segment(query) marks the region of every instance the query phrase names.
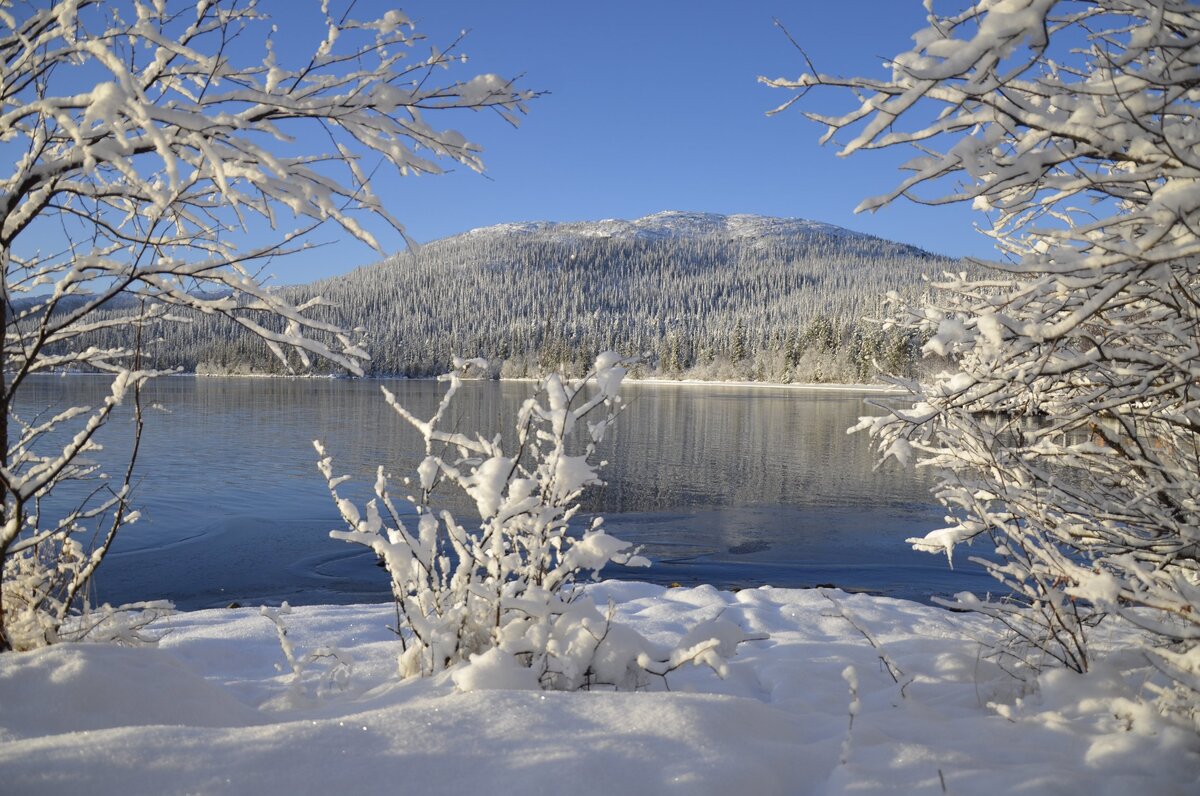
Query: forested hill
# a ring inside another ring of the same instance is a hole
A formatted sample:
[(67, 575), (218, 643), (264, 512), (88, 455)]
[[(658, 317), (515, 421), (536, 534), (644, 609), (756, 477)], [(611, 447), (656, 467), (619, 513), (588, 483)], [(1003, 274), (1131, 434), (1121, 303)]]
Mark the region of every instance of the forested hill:
[[(375, 375), (426, 375), (444, 371), (453, 353), (489, 358), (502, 376), (529, 376), (560, 364), (582, 365), (602, 349), (642, 355), (645, 375), (801, 381), (869, 381), (873, 358), (898, 368), (910, 361), (919, 342), (890, 334), (860, 319), (878, 316), (887, 290), (910, 294), (922, 290), (921, 274), (937, 275), (957, 264), (913, 247), (806, 220), (666, 212), (631, 221), (508, 224), (479, 229), (428, 244), (334, 279), (288, 289), (299, 300), (318, 294), (335, 304), (329, 315), (342, 325), (365, 327)], [(231, 337), (206, 321), (167, 335), (163, 354), (203, 373), (275, 369), (261, 344), (247, 337)]]

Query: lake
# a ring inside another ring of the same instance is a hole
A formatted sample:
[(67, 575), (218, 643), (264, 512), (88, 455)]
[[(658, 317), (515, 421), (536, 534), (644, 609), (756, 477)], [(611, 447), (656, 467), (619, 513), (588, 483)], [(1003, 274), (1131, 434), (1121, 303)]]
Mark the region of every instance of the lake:
[[(961, 553), (951, 571), (944, 557), (913, 552), (903, 540), (940, 526), (942, 513), (929, 496), (930, 477), (889, 463), (876, 471), (868, 437), (844, 433), (861, 414), (878, 413), (859, 391), (756, 386), (631, 384), (622, 389), (628, 406), (604, 447), (606, 485), (587, 494), (584, 511), (604, 514), (609, 532), (644, 547), (651, 569), (606, 568), (604, 576), (689, 585), (705, 582), (724, 587), (833, 585), (911, 599), (993, 589), (995, 583)], [(138, 466), (140, 521), (124, 530), (96, 577), (97, 598), (111, 603), (167, 598), (183, 609), (287, 600), (295, 604), (364, 602), (390, 600), (387, 577), (368, 550), (327, 538), (340, 521), (316, 466), (312, 440), (321, 439), (335, 459), (335, 472), (354, 475), (342, 494), (366, 499), (378, 464), (398, 475), (411, 474), (424, 454), (420, 438), (384, 404), (379, 387), (384, 384), (418, 415), (431, 415), (443, 388), (434, 380), (358, 380), (171, 377), (157, 380), (146, 391), (147, 419)], [(445, 427), (494, 433), (507, 426), (534, 385), (524, 382), (466, 382)], [(108, 392), (107, 378), (40, 377), (28, 384), (19, 411), (97, 402)], [(132, 426), (126, 413), (105, 428), (100, 463), (119, 462), (128, 449)], [(470, 520), (470, 502), (458, 498), (451, 503), (460, 522)]]

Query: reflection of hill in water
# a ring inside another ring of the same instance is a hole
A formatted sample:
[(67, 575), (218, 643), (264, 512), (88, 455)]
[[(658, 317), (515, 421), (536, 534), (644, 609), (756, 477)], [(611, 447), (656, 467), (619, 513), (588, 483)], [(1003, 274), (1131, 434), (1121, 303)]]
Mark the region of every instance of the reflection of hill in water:
[[(868, 438), (844, 433), (868, 408), (861, 393), (769, 388), (630, 384), (624, 392), (628, 405), (601, 454), (612, 463), (603, 473), (608, 483), (587, 493), (582, 511), (606, 513), (616, 534), (642, 544), (664, 565), (662, 577), (784, 583), (778, 567), (893, 566), (904, 537), (930, 528), (929, 479), (891, 465), (875, 473)], [(150, 413), (143, 441), (138, 500), (145, 518), (125, 531), (100, 577), (105, 600), (171, 597), (186, 606), (220, 604), (228, 595), (285, 594), (294, 601), (353, 599), (381, 576), (368, 560), (353, 562), (359, 573), (328, 584), (318, 566), (298, 588), (294, 571), (306, 561), (341, 560), (346, 551), (325, 534), (341, 522), (316, 467), (312, 439), (321, 439), (335, 458), (335, 472), (353, 475), (340, 493), (359, 501), (369, 499), (377, 465), (399, 477), (411, 475), (424, 454), (422, 440), (386, 406), (375, 381), (162, 378), (149, 388), (145, 403), (166, 405), (170, 414)], [(468, 382), (444, 425), (449, 430), (513, 433), (507, 426), (534, 387), (524, 382)], [(27, 408), (96, 403), (109, 391), (105, 378), (38, 378)], [(443, 392), (440, 383), (419, 380), (382, 382), (419, 416), (429, 416)], [(94, 455), (114, 472), (130, 442), (128, 417), (118, 416), (104, 434), (105, 450)], [(470, 524), (473, 502), (449, 491), (447, 503), (463, 523)], [(833, 580), (815, 571), (796, 585)], [(919, 564), (941, 570), (945, 562), (925, 555)], [(672, 557), (689, 562), (668, 573)], [(402, 505), (405, 488), (397, 482), (394, 492)], [(320, 589), (307, 599), (297, 588)], [(162, 583), (175, 593), (159, 594)]]
[(631, 407), (618, 424), (607, 485), (597, 499), (596, 509), (619, 512), (657, 510), (680, 507), (770, 505), (844, 507), (882, 507), (908, 502), (927, 502), (929, 481), (894, 467), (877, 473), (867, 438), (845, 434), (860, 415), (879, 411), (864, 404), (862, 394), (821, 391), (719, 387), (632, 385), (625, 393)]
[[(617, 513), (703, 507), (769, 506), (883, 508), (928, 503), (929, 478), (890, 464), (877, 472), (867, 437), (845, 433), (861, 414), (876, 413), (860, 393), (817, 390), (680, 385), (631, 384), (624, 390), (627, 406), (600, 452), (610, 463), (603, 473), (607, 485), (588, 491), (583, 510)], [(442, 385), (429, 380), (385, 381), (178, 378), (158, 380), (149, 390), (146, 402), (166, 405), (171, 414), (150, 414), (140, 462), (147, 481), (141, 495), (151, 503), (168, 496), (171, 502), (204, 499), (204, 510), (243, 503), (294, 505), (328, 500), (316, 470), (312, 439), (322, 440), (336, 460), (336, 470), (354, 475), (363, 494), (369, 490), (377, 464), (400, 477), (411, 475), (424, 454), (422, 440), (384, 403), (379, 386), (386, 386), (419, 416), (431, 414), (442, 393)], [(443, 428), (512, 436), (511, 420), (534, 386), (524, 382), (466, 382)], [(34, 398), (43, 404), (93, 401), (108, 390), (104, 378), (43, 379)], [(114, 457), (124, 449), (128, 425), (116, 420), (106, 441)]]
[[(879, 411), (865, 404), (862, 393), (745, 387), (629, 384), (623, 393), (627, 406), (602, 447), (601, 456), (609, 462), (602, 474), (608, 484), (585, 493), (584, 511), (616, 513), (702, 507), (777, 505), (813, 507), (881, 507), (928, 502), (929, 479), (891, 465), (877, 473), (867, 437), (845, 434), (861, 415)], [(414, 468), (421, 442), (370, 390), (332, 390), (328, 413), (344, 417), (343, 422), (325, 420), (330, 445), (344, 464), (359, 463), (366, 474), (375, 461)], [(485, 433), (511, 435), (510, 420), (533, 388), (532, 383), (467, 383), (457, 398), (447, 427), (458, 430), (485, 429)], [(409, 404), (429, 414), (439, 393), (436, 385), (420, 381), (387, 383)]]

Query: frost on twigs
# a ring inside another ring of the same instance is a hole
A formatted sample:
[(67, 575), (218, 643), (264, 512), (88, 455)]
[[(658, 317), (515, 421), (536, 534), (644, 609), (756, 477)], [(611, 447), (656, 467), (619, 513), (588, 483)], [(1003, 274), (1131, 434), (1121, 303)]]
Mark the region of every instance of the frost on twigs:
[[(270, 709), (288, 709), (298, 707), (310, 702), (314, 696), (319, 697), (330, 691), (342, 691), (349, 685), (351, 661), (345, 653), (335, 647), (321, 646), (303, 654), (298, 654), (290, 637), (284, 618), (292, 613), (292, 607), (285, 601), (278, 609), (264, 606), (260, 610), (260, 615), (266, 618), (274, 626), (281, 650), (289, 670), (287, 690), (266, 702), (263, 706)], [(313, 663), (325, 662), (325, 673), (316, 686), (315, 693), (311, 694), (305, 688), (306, 675)], [(276, 669), (282, 673), (284, 666), (277, 664)]]
[[(441, 426), (460, 386), (464, 370), (481, 362), (456, 360), (458, 369), (442, 377), (447, 390), (431, 419), (414, 417), (385, 389), (387, 403), (425, 438), (425, 457), (417, 469), (417, 494), (410, 497), (415, 514), (400, 511), (394, 500), (390, 478), (379, 467), (374, 497), (363, 510), (337, 492), (345, 477), (334, 476), (332, 459), (318, 441), (319, 466), (347, 527), (330, 537), (372, 548), (390, 574), (400, 622), (401, 676), (429, 675), (455, 665), (455, 682), (463, 689), (533, 685), (551, 689), (636, 688), (664, 682), (668, 672), (690, 663), (707, 665), (722, 673), (723, 659), (737, 644), (726, 627), (701, 639), (689, 634), (675, 650), (661, 648), (616, 621), (613, 605), (602, 611), (578, 586), (580, 579), (595, 576), (610, 562), (633, 566), (649, 566), (628, 544), (606, 533), (597, 517), (581, 530), (573, 524), (584, 488), (601, 483), (595, 450), (623, 407), (618, 391), (629, 363), (612, 352), (601, 354), (584, 378), (572, 381), (556, 373), (544, 378), (517, 414), (511, 450), (498, 438), (442, 430)], [(438, 502), (446, 489), (459, 490), (474, 502), (476, 518), (463, 524)]]
[(1097, 623), (1116, 617), (1145, 628), (1156, 641), (1143, 652), (1163, 672), (1162, 702), (1200, 719), (1200, 130), (1200, 13), (1186, 0), (983, 0), (950, 17), (931, 16), (910, 50), (895, 57), (886, 76), (844, 79), (812, 70), (799, 78), (764, 81), (802, 96), (829, 86), (854, 91), (854, 107), (844, 115), (808, 114), (843, 142), (843, 152), (912, 145), (907, 177), (891, 192), (862, 204), (871, 210), (902, 196), (930, 203), (968, 202), (987, 215), (986, 231), (1007, 261), (982, 277), (945, 276), (926, 306), (901, 308), (891, 323), (927, 337), (926, 354), (949, 357), (951, 369), (908, 388), (914, 403), (863, 423), (883, 453), (937, 471), (936, 495), (947, 509), (947, 526), (913, 542), (918, 549), (949, 554), (963, 542), (992, 543), (980, 561), (1003, 585), (1001, 601), (962, 595), (955, 605), (993, 615), (1006, 632), (997, 654), (1010, 665), (1039, 667), (1051, 662), (1082, 671), (1090, 666), (1089, 637)]
[[(178, 369), (155, 345), (162, 327), (210, 315), (257, 337), (290, 373), (320, 360), (359, 374), (368, 358), (360, 332), (331, 323), (322, 299), (295, 304), (265, 284), (262, 268), (310, 245), (317, 228), (380, 248), (377, 232), (404, 233), (372, 189), (369, 177), (439, 172), (446, 161), (481, 170), (478, 145), (434, 123), (452, 109), (493, 110), (514, 123), (531, 94), (494, 75), (458, 80), (442, 75), (461, 62), (455, 46), (428, 51), (406, 16), (394, 10), (375, 20), (356, 18), (352, 3), (322, 3), (324, 40), (308, 55), (296, 49), (286, 15), (273, 26), (262, 3), (225, 0), (75, 0), (71, 2), (0, 4), (0, 137), (7, 155), (0, 173), (0, 326), (4, 333), (0, 362), (0, 650), (57, 640), (69, 614), (86, 608), (92, 576), (118, 531), (134, 519), (130, 487), (142, 420), (139, 391), (148, 379)], [(113, 390), (101, 404), (18, 418), (14, 409), (33, 375), (74, 371), (109, 374)], [(104, 481), (94, 466), (82, 463), (98, 431), (123, 404), (134, 404), (134, 452), (123, 476)], [(69, 506), (70, 483), (90, 480), (86, 498)], [(289, 36), (289, 46), (276, 48), (277, 37)]]
[(99, 641), (129, 645), (154, 644), (159, 636), (148, 629), (155, 620), (170, 614), (174, 610), (169, 602), (144, 602), (113, 607), (107, 604), (93, 605), (87, 599), (72, 600), (73, 588), (84, 582), (91, 563), (81, 544), (71, 536), (59, 539), (50, 539), (35, 547), (28, 547), (5, 559), (4, 579), (0, 582), (5, 612), (5, 631), (11, 650), (26, 651), (65, 641)]
[[(0, 650), (26, 650), (65, 640), (91, 639), (133, 642), (153, 640), (139, 632), (144, 623), (133, 616), (150, 616), (170, 607), (165, 604), (142, 604), (115, 608), (91, 605), (90, 582), (119, 530), (137, 521), (140, 514), (130, 506), (132, 461), (120, 478), (108, 478), (87, 455), (101, 449), (94, 439), (97, 432), (126, 401), (132, 403), (134, 451), (142, 430), (140, 388), (153, 372), (117, 369), (107, 395), (96, 407), (71, 407), (56, 413), (46, 412), (31, 419), (8, 410), (5, 465), (0, 471), (0, 484), (4, 491), (4, 523), (0, 528)], [(56, 501), (59, 492), (86, 495), (75, 501)], [(9, 401), (18, 382), (8, 384)]]

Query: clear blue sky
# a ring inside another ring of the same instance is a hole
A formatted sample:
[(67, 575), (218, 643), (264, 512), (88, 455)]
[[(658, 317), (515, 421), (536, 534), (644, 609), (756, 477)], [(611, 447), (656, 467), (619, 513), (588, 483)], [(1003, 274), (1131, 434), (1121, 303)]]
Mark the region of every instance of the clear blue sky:
[[(906, 48), (925, 16), (920, 0), (861, 0), (849, 4), (824, 0), (655, 1), (590, 3), (541, 0), (501, 3), (478, 0), (446, 0), (405, 5), (405, 10), (432, 41), (447, 42), (463, 27), (470, 31), (462, 48), (470, 55), (469, 70), (524, 75), (525, 86), (550, 92), (533, 102), (519, 129), (513, 129), (491, 114), (453, 115), (451, 123), (485, 146), (486, 178), (466, 170), (441, 176), (398, 179), (377, 186), (415, 240), (424, 242), (472, 228), (508, 221), (631, 218), (667, 209), (800, 217), (832, 223), (954, 255), (989, 255), (991, 245), (971, 226), (982, 218), (964, 207), (932, 208), (905, 203), (873, 214), (853, 214), (858, 201), (891, 188), (900, 178), (896, 154), (868, 153), (838, 159), (834, 145), (818, 146), (821, 129), (794, 109), (769, 119), (764, 113), (789, 95), (757, 83), (757, 76), (795, 76), (802, 71), (801, 57), (771, 20), (779, 18), (824, 72), (882, 75), (882, 59)], [(809, 95), (824, 108), (850, 108), (850, 96)]]

